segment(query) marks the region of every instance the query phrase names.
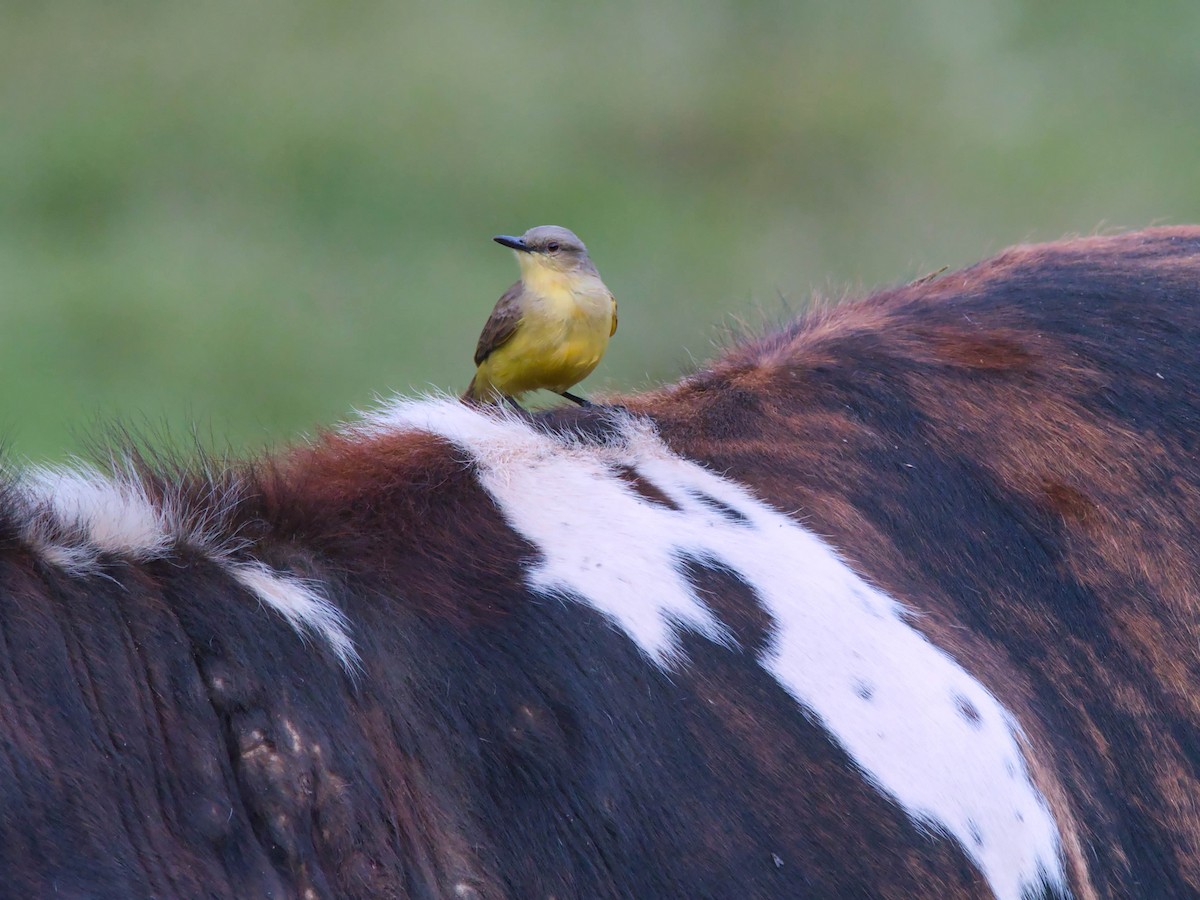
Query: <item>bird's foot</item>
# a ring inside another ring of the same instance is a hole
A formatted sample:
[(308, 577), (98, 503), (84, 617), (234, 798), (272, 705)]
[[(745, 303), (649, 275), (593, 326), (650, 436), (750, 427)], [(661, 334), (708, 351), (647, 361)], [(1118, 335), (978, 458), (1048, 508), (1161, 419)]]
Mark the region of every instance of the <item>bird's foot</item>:
[(595, 408), (597, 405), (586, 399), (566, 391), (561, 391), (560, 395), (584, 408)]

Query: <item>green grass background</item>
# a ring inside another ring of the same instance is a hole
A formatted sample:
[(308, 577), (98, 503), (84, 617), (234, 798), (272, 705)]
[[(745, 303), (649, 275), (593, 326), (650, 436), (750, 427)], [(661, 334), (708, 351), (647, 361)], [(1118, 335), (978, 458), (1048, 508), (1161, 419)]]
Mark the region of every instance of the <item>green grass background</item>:
[(117, 419), (188, 440), (193, 427), (216, 449), (256, 450), (341, 419), (379, 394), (465, 386), (475, 339), (492, 303), (516, 275), (514, 260), (489, 237), (546, 222), (579, 231), (621, 303), (621, 331), (587, 389), (636, 388), (670, 378), (707, 355), (729, 323), (777, 318), (817, 292), (842, 294), (974, 261), (1011, 243), (1097, 229), (1200, 220), (1200, 4), (1185, 2), (844, 2), (441, 2), (5, 0), (0, 16), (0, 432), (17, 456), (57, 459), (79, 450), (101, 422)]

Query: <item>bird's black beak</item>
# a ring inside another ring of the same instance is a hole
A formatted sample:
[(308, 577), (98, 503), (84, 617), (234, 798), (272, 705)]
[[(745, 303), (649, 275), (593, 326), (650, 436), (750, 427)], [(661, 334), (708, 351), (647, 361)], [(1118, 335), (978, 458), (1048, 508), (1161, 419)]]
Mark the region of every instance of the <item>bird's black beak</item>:
[(504, 235), (494, 236), (493, 240), (502, 245), (521, 252), (531, 252), (531, 248), (519, 237)]

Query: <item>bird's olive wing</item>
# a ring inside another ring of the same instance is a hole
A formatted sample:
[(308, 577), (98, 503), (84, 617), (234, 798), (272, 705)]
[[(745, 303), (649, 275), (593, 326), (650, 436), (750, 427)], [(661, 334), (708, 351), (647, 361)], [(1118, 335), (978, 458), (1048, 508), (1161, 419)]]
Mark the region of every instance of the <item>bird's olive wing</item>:
[(509, 288), (497, 302), (481, 333), (474, 356), (474, 362), (477, 367), (493, 352), (507, 342), (513, 336), (521, 320), (520, 299), (523, 285), (518, 281)]
[(618, 326), (618, 305), (614, 296), (612, 299), (612, 323), (609, 337), (614, 336)]

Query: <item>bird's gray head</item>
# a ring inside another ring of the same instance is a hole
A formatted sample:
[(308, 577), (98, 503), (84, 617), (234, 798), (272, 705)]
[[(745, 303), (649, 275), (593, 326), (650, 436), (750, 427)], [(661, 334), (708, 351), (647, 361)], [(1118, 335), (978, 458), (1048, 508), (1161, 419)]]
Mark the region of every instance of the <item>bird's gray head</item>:
[(531, 228), (519, 237), (501, 235), (494, 237), (495, 241), (514, 250), (524, 271), (529, 266), (543, 267), (565, 271), (582, 268), (593, 269), (585, 245), (572, 231), (561, 226), (544, 225)]

